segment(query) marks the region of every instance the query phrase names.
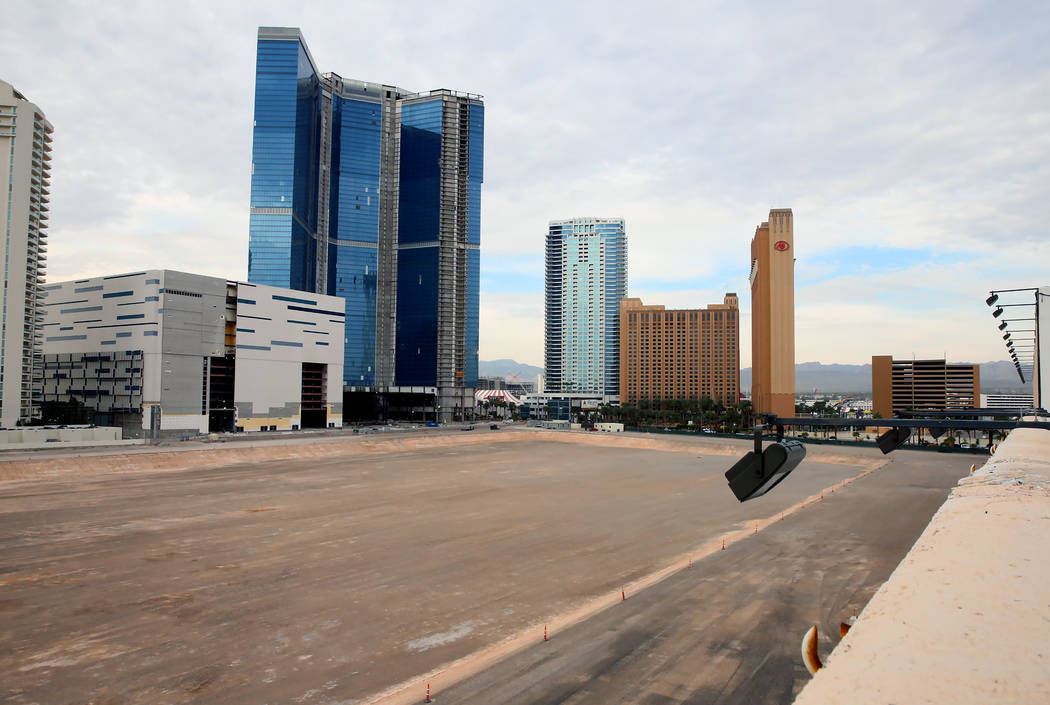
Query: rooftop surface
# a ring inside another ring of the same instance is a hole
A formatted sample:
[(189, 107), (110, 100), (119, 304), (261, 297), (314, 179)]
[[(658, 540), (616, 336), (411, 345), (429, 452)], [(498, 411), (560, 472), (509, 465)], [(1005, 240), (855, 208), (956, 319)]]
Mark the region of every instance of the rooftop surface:
[[(719, 688), (728, 702), (757, 702), (750, 678), (775, 684), (764, 702), (781, 702), (809, 679), (796, 655), (800, 634), (813, 620), (827, 625), (859, 610), (900, 560), (971, 458), (907, 452), (887, 462), (871, 449), (814, 448), (806, 465), (768, 497), (742, 505), (735, 502), (721, 474), (750, 443), (708, 439), (488, 430), (431, 435), (225, 444), (201, 450), (45, 456), (1, 463), (0, 524), (0, 684), (9, 702), (119, 701), (128, 703), (231, 702), (416, 702), (427, 680), (444, 693), (461, 686), (466, 703), (500, 665), (536, 656), (545, 623), (553, 630), (549, 646), (563, 651), (558, 671), (526, 669), (535, 683), (616, 683), (626, 702), (642, 702), (672, 687), (680, 694)], [(668, 658), (658, 647), (676, 628), (688, 637), (688, 658), (659, 678), (627, 667), (650, 652)], [(589, 629), (600, 635), (578, 650), (569, 634)], [(884, 517), (898, 507), (908, 507), (908, 520), (885, 526)], [(610, 642), (619, 668), (602, 655)], [(474, 702), (497, 702), (489, 692)]]

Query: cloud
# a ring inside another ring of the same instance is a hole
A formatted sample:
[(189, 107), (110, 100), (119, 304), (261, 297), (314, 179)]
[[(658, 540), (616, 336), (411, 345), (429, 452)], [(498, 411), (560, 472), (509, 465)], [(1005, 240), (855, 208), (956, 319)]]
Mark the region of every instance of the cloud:
[(239, 278), (245, 276), (256, 26), (300, 25), (321, 70), (420, 90), (443, 87), (484, 94), (486, 102), (482, 330), (482, 356), (542, 358), (543, 246), (548, 220), (584, 215), (626, 218), (631, 295), (643, 291), (647, 302), (700, 307), (735, 289), (746, 304), (750, 238), (771, 207), (793, 207), (796, 221), (798, 359), (863, 362), (868, 348), (943, 348), (956, 358), (1002, 359), (981, 328), (987, 313), (973, 308), (983, 289), (1046, 282), (1046, 205), (1050, 190), (1050, 16), (1035, 4), (891, 2), (872, 8), (846, 3), (548, 3), (514, 6), (476, 1), (449, 4), (414, 2), (354, 5), (352, 22), (331, 22), (347, 12), (335, 1), (290, 7), (277, 1), (161, 4), (9, 1), (0, 33), (0, 63), (7, 79), (41, 107), (56, 126), (48, 277), (52, 280), (161, 266)]
[[(489, 360), (496, 359), (511, 359), (528, 364), (543, 366), (544, 325), (542, 316), (542, 296), (530, 294), (495, 294), (483, 292), (480, 301), (480, 358)], [(541, 315), (536, 315), (537, 301), (541, 310)]]

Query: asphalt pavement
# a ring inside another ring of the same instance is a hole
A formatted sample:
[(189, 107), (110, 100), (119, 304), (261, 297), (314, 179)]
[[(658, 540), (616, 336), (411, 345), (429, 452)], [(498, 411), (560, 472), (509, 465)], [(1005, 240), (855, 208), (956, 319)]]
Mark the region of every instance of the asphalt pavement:
[(858, 614), (914, 543), (955, 482), (968, 470), (957, 457), (906, 451), (893, 454), (891, 464), (748, 538), (693, 564), (677, 574), (544, 642), (538, 631), (535, 644), (486, 671), (433, 695), (433, 702), (487, 705), (634, 703), (644, 705), (750, 705), (789, 703), (810, 677), (799, 655), (802, 636), (811, 625), (818, 625), (821, 655), (827, 656), (839, 638), (839, 624)]

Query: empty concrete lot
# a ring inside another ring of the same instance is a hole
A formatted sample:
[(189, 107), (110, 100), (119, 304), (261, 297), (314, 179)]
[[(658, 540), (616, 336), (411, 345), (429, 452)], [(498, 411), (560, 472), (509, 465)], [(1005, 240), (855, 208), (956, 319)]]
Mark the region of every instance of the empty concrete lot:
[[(411, 451), (392, 445), (367, 454), (344, 454), (334, 447), (326, 457), (278, 460), (168, 472), (87, 472), (0, 482), (0, 698), (15, 703), (346, 702), (365, 699), (610, 593), (720, 537), (749, 527), (882, 462), (876, 451), (837, 451), (822, 463), (819, 450), (770, 496), (741, 506), (732, 498), (722, 474), (733, 461), (724, 442), (652, 440), (650, 448), (626, 447), (628, 439), (576, 440), (570, 435), (513, 433), (481, 442), (470, 434)], [(928, 518), (971, 460), (944, 458), (925, 468)], [(863, 574), (853, 593), (868, 596), (886, 576)], [(880, 548), (899, 559), (925, 521), (912, 534)], [(840, 496), (879, 476), (883, 468), (839, 491)]]

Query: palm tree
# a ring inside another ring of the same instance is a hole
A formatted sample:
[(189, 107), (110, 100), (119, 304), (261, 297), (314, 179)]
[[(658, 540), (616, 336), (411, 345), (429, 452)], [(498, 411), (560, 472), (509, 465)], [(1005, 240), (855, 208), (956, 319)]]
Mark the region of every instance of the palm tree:
[(742, 424), (744, 428), (753, 427), (753, 406), (751, 400), (744, 400), (739, 403), (739, 407), (742, 418)]
[(735, 407), (731, 407), (725, 410), (725, 420), (730, 429), (729, 432), (733, 434), (736, 430), (738, 424), (742, 418), (740, 412)]

